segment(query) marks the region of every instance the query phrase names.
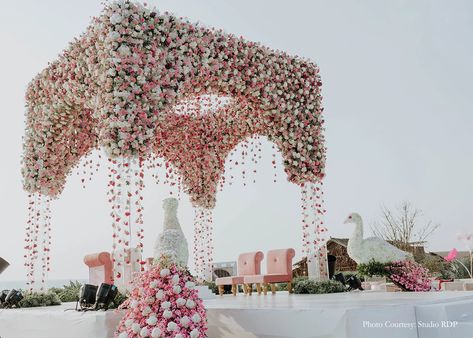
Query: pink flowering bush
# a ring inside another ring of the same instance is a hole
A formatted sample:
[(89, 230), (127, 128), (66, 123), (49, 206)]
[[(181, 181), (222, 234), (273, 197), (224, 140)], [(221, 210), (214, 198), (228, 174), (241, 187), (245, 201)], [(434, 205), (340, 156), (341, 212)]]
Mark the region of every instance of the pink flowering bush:
[[(289, 181), (299, 185), (320, 181), (324, 176), (325, 164), (324, 123), (319, 68), (311, 61), (284, 53), (212, 28), (204, 27), (167, 13), (161, 13), (131, 1), (121, 1), (107, 4), (102, 14), (94, 19), (84, 34), (72, 42), (59, 58), (36, 76), (29, 85), (26, 94), (27, 108), (23, 163), (24, 188), (30, 192), (37, 192), (54, 197), (61, 193), (67, 176), (80, 159), (95, 148), (103, 148), (110, 158), (122, 157), (148, 159), (153, 153), (163, 158), (177, 170), (182, 179), (184, 189), (190, 196), (195, 207), (212, 208), (215, 204), (217, 184), (223, 177), (225, 159), (233, 147), (250, 136), (261, 135), (274, 142), (283, 154), (284, 166)], [(208, 96), (229, 99), (218, 107), (208, 100)], [(208, 108), (206, 112), (195, 106), (196, 100)]]
[(430, 291), (431, 289), (431, 277), (429, 271), (421, 265), (413, 261), (409, 260), (404, 260), (390, 263), (386, 267), (388, 274), (388, 278), (394, 283), (406, 291), (417, 291), (415, 292)]
[(135, 287), (128, 299), (121, 307), (127, 309), (126, 313), (120, 322), (115, 336), (121, 338), (143, 337), (196, 338), (206, 337), (207, 327), (206, 311), (195, 287), (195, 283), (192, 277), (186, 269), (179, 267), (174, 264), (165, 264), (161, 263), (150, 270), (141, 274), (135, 282)]

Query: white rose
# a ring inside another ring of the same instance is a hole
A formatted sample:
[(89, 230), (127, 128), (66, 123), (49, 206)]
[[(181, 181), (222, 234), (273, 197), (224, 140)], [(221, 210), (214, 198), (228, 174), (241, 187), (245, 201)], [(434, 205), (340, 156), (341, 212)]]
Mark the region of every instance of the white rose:
[(170, 270), (166, 268), (167, 269), (162, 269), (160, 272), (160, 276), (163, 277), (165, 277), (169, 275), (170, 274)]
[(156, 338), (160, 337), (162, 332), (159, 328), (157, 328), (157, 327), (153, 329), (151, 335), (151, 337)]
[(180, 320), (180, 324), (184, 327), (188, 327), (188, 326), (190, 322), (190, 320), (188, 316), (183, 316)]
[(146, 321), (147, 324), (151, 326), (152, 326), (156, 325), (157, 321), (157, 317), (155, 315), (151, 315)]
[(179, 275), (175, 274), (177, 275), (173, 275), (172, 279), (172, 283), (174, 284), (178, 284), (179, 282)]
[(189, 289), (194, 289), (195, 287), (195, 283), (191, 281), (189, 281), (185, 283), (185, 286)]
[(172, 311), (168, 310), (165, 310), (163, 313), (163, 317), (167, 319), (171, 318), (173, 314)]
[(171, 322), (168, 323), (167, 328), (168, 331), (173, 331), (177, 330), (178, 327), (176, 323), (171, 321)]
[(195, 313), (192, 317), (192, 321), (195, 323), (197, 323), (201, 321), (201, 318), (199, 314), (197, 313)]
[(173, 337), (176, 338), (184, 338), (184, 336), (183, 335), (179, 333), (180, 334), (177, 334)]
[(197, 338), (200, 334), (201, 333), (197, 330), (199, 329), (193, 329), (190, 333), (190, 337), (193, 338)]
[(157, 280), (153, 280), (152, 283), (151, 281), (149, 286), (154, 289), (157, 288), (158, 284), (158, 281)]
[(161, 308), (165, 309), (169, 309), (171, 307), (171, 303), (168, 301), (166, 301), (161, 304)]
[(141, 330), (141, 328), (139, 324), (137, 323), (133, 323), (131, 328), (134, 333), (139, 333)]
[(120, 37), (120, 33), (119, 33), (116, 31), (113, 31), (109, 32), (108, 36), (109, 40), (113, 41), (118, 39)]
[(110, 18), (110, 22), (114, 25), (122, 22), (123, 18), (119, 13), (114, 13)]
[(132, 319), (127, 319), (125, 322), (125, 327), (130, 328), (134, 322)]
[(119, 54), (123, 56), (127, 56), (131, 55), (131, 51), (129, 47), (125, 45), (121, 45), (118, 49)]
[(156, 295), (156, 299), (160, 300), (164, 299), (164, 292), (163, 290), (159, 290), (156, 294), (155, 297)]
[(128, 334), (125, 332), (123, 332), (119, 334), (119, 338), (128, 338)]
[(149, 306), (145, 308), (144, 308), (142, 312), (142, 315), (145, 316), (146, 316), (152, 312), (150, 311), (152, 311), (150, 307)]
[(144, 327), (143, 327), (140, 332), (140, 336), (143, 337), (147, 337), (149, 336), (149, 332), (148, 328)]
[(131, 308), (136, 308), (138, 305), (138, 301), (134, 300), (130, 303)]
[(195, 306), (195, 302), (193, 300), (189, 299), (186, 302), (186, 307), (190, 309), (194, 308)]
[(175, 285), (173, 288), (173, 292), (176, 294), (179, 294), (181, 291), (181, 287), (179, 285)]
[(176, 304), (180, 307), (184, 306), (186, 304), (186, 300), (183, 298), (179, 298), (176, 300)]

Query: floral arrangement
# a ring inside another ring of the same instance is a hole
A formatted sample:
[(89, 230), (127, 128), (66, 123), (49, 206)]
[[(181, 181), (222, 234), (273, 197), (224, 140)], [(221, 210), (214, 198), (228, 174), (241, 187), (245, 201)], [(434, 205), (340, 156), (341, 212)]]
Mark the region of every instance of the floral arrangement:
[(395, 284), (407, 291), (413, 291), (418, 292), (431, 290), (431, 277), (429, 271), (419, 264), (414, 261), (408, 260), (393, 262), (386, 267), (389, 274), (389, 279)]
[[(267, 137), (282, 152), (284, 169), (290, 182), (303, 186), (303, 244), (307, 254), (311, 246), (319, 247), (324, 240), (322, 181), (325, 174), (326, 155), (321, 87), (322, 83), (318, 67), (311, 61), (269, 48), (222, 31), (193, 23), (166, 12), (162, 13), (132, 1), (120, 1), (107, 4), (100, 16), (94, 18), (88, 29), (30, 82), (26, 94), (26, 123), (22, 171), (24, 189), (32, 194), (37, 193), (55, 198), (60, 194), (73, 167), (94, 149), (103, 148), (109, 160), (109, 194), (113, 232), (113, 251), (118, 246), (128, 249), (133, 236), (137, 239), (136, 247), (142, 248), (143, 234), (143, 211), (144, 167), (155, 168), (160, 158), (165, 160), (165, 182), (182, 186), (196, 208), (208, 210), (215, 207), (218, 184), (225, 181), (224, 165), (227, 157), (238, 144), (255, 135)], [(49, 242), (37, 242), (37, 231), (49, 238), (49, 220), (38, 228), (35, 221), (27, 230), (27, 264), (33, 276), (38, 254)], [(196, 246), (212, 246), (210, 216), (207, 212), (199, 212), (197, 225), (205, 239)], [(44, 251), (43, 274), (49, 267), (49, 251)], [(206, 255), (212, 252), (212, 248), (205, 248)], [(120, 257), (118, 264), (123, 264), (125, 257)]]
[(163, 259), (149, 271), (143, 273), (134, 281), (135, 287), (130, 296), (120, 307), (127, 309), (125, 315), (119, 324), (116, 337), (122, 338), (143, 337), (201, 338), (206, 337), (207, 325), (206, 312), (202, 301), (198, 296), (198, 292), (195, 288), (195, 282), (187, 270), (172, 263), (168, 264)]
[(386, 263), (382, 263), (372, 260), (368, 263), (364, 264), (358, 264), (357, 271), (360, 276), (382, 276), (386, 277), (405, 291), (431, 291), (431, 276), (429, 270), (412, 260), (406, 260)]

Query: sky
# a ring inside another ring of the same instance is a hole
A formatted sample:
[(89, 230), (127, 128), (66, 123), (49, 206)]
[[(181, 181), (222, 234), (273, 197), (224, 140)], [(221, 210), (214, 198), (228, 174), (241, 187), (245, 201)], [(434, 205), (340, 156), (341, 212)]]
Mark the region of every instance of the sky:
[[(286, 1), (154, 0), (147, 4), (226, 31), (289, 53), (309, 58), (319, 65), (322, 75), (328, 152), (326, 190), (326, 223), (331, 237), (350, 237), (353, 228), (342, 223), (349, 213), (356, 210), (365, 220), (365, 234), (370, 235), (370, 224), (380, 219), (380, 206), (385, 205), (394, 208), (405, 200), (423, 210), (425, 218), (441, 225), (428, 241), (427, 249), (434, 251), (462, 247), (456, 238), (459, 232), (473, 232), (473, 219), (470, 213), (473, 203), (473, 38), (473, 2), (466, 0), (441, 1), (435, 0)], [(23, 252), (27, 194), (22, 189), (20, 166), (24, 128), (24, 92), (29, 81), (85, 30), (92, 16), (100, 14), (101, 1), (28, 0), (16, 1), (1, 1), (0, 22), (0, 98), (1, 106), (0, 143), (2, 159), (0, 169), (0, 255), (12, 264), (0, 277), (0, 281), (24, 279)], [(235, 260), (240, 252), (293, 247), (300, 257), (301, 246), (300, 188), (286, 181), (281, 164), (274, 170), (271, 164), (272, 146), (265, 141), (262, 158), (257, 167), (256, 182), (243, 186), (240, 175), (218, 195), (214, 213), (215, 261)], [(106, 196), (107, 186), (106, 169), (104, 164), (84, 190), (77, 175), (71, 176), (61, 197), (53, 203), (51, 269), (49, 279), (86, 278), (88, 271), (82, 260), (85, 254), (111, 250), (111, 224)], [(145, 257), (151, 256), (154, 240), (162, 228), (163, 214), (160, 202), (170, 194), (166, 187), (154, 184), (148, 174), (145, 193)], [(178, 212), (181, 225), (191, 246), (194, 211), (187, 196), (182, 196)], [(277, 173), (277, 183), (273, 182), (273, 174)]]

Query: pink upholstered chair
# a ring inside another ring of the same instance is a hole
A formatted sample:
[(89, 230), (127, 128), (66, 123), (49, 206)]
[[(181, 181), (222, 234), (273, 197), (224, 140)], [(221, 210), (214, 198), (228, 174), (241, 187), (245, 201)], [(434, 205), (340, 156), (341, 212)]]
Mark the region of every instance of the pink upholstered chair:
[[(224, 285), (231, 285), (233, 295), (236, 295), (238, 289), (238, 285), (244, 283), (245, 276), (252, 275), (257, 275), (261, 273), (261, 262), (264, 258), (264, 254), (260, 251), (256, 251), (258, 252), (243, 253), (239, 255), (237, 267), (238, 272), (238, 276), (233, 276), (217, 278), (215, 282), (218, 287), (219, 293), (222, 297), (224, 290)], [(246, 288), (244, 288), (245, 295), (247, 292)]]
[(261, 286), (263, 286), (263, 291), (266, 296), (269, 284), (271, 287), (272, 293), (275, 294), (275, 283), (287, 282), (287, 289), (289, 293), (292, 293), (292, 261), (295, 255), (295, 250), (291, 248), (287, 249), (281, 249), (268, 251), (266, 261), (267, 267), (267, 271), (266, 275), (244, 276), (244, 282), (251, 291), (252, 285), (255, 282), (258, 294), (261, 294)]
[(113, 272), (113, 266), (111, 258), (110, 253), (106, 252), (101, 252), (99, 253), (91, 254), (84, 256), (84, 262), (89, 268), (89, 283), (95, 285), (99, 285), (102, 283), (113, 284), (112, 278)]

